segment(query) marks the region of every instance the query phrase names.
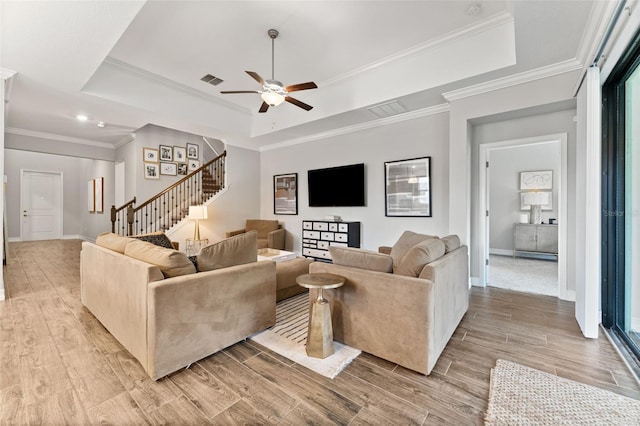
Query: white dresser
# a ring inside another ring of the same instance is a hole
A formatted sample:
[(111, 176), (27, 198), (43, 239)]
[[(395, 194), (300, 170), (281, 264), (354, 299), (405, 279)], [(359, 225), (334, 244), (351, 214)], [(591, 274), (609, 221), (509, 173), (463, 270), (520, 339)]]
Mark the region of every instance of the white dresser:
[(333, 245), (347, 247), (360, 247), (360, 222), (340, 222), (317, 220), (304, 220), (302, 232), (302, 253), (305, 257), (327, 262), (331, 261), (331, 256), (329, 252), (329, 247)]

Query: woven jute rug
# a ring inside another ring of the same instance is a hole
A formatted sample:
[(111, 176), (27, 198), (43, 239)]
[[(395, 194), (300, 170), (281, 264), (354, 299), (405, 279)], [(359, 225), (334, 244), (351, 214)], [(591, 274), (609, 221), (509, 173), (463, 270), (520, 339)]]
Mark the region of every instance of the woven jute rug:
[(583, 384), (504, 360), (498, 360), (496, 366), (491, 373), (488, 409), (485, 419), (485, 425), (640, 425), (640, 401), (591, 386)]
[(362, 351), (334, 341), (334, 354), (323, 359), (308, 357), (305, 347), (309, 317), (309, 297), (307, 292), (276, 303), (276, 323), (272, 328), (251, 337), (250, 339), (287, 358), (324, 376), (332, 378), (338, 375), (340, 371), (361, 353)]

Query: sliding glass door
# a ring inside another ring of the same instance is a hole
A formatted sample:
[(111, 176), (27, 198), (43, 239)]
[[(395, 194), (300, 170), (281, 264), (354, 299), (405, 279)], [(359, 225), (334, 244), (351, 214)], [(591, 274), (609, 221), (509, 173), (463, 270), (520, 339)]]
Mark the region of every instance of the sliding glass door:
[(603, 266), (602, 270), (603, 304), (603, 325), (613, 331), (622, 343), (636, 359), (640, 359), (640, 38), (637, 37), (610, 76), (603, 89), (603, 197)]

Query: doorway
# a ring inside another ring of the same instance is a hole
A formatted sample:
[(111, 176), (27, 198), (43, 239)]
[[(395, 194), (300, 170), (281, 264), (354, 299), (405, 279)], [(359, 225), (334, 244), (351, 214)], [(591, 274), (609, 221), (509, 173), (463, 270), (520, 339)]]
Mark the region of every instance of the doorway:
[(62, 237), (62, 173), (21, 170), (21, 239), (25, 241), (59, 239)]
[[(481, 239), (480, 250), (480, 281), (482, 286), (493, 285), (499, 287), (550, 295), (566, 300), (575, 300), (575, 291), (567, 291), (566, 266), (566, 218), (567, 204), (566, 200), (567, 174), (567, 135), (563, 133), (545, 136), (481, 144), (479, 150), (479, 180), (480, 184), (479, 207), (476, 218)], [(536, 151), (544, 151), (558, 158), (558, 165), (553, 177), (553, 208), (543, 212), (542, 216), (546, 224), (552, 218), (557, 225), (542, 225), (554, 229), (557, 233), (557, 255), (521, 253), (515, 251), (515, 232), (519, 222), (529, 222), (529, 212), (522, 203), (522, 194), (520, 186), (520, 173), (543, 168), (529, 164), (525, 160), (520, 165), (517, 160), (517, 155), (525, 156), (530, 152), (529, 156), (534, 157)], [(499, 161), (504, 161), (504, 167), (498, 169)], [(493, 180), (491, 173), (494, 169)]]

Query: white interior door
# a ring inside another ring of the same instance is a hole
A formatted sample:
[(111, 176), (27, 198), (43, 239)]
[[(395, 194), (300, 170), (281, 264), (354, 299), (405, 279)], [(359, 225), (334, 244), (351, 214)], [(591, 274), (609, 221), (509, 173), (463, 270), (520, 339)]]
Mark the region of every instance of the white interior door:
[(55, 173), (28, 171), (23, 170), (21, 178), (22, 236), (22, 241), (57, 239), (61, 239), (62, 233), (62, 173)]

